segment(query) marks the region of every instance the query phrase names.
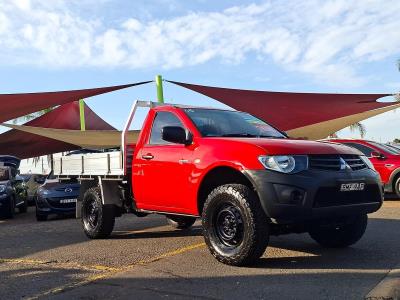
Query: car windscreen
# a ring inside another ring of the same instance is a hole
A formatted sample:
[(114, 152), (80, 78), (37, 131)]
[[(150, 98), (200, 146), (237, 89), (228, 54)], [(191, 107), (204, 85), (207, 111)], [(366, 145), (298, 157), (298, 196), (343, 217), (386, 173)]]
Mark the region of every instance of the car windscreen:
[(21, 174), (18, 176), (22, 178), (21, 179), (25, 182), (28, 182), (30, 179), (32, 175), (30, 174)]
[(4, 181), (9, 180), (9, 173), (8, 169), (2, 168), (0, 168), (0, 181)]
[(200, 132), (203, 137), (256, 137), (279, 138), (286, 138), (283, 134), (273, 127), (265, 122), (247, 113), (235, 111), (195, 108), (185, 108), (184, 110)]
[(400, 150), (396, 150), (395, 148), (391, 147), (388, 146), (377, 142), (374, 142), (370, 141), (369, 143), (379, 149), (392, 155), (400, 155)]

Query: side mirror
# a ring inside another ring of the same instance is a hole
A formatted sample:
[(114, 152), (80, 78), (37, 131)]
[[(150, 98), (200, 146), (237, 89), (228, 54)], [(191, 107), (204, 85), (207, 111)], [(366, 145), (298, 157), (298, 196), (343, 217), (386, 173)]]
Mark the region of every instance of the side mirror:
[(386, 157), (381, 153), (376, 151), (372, 151), (374, 152), (371, 152), (371, 158), (383, 159)]
[(166, 126), (162, 128), (162, 139), (168, 142), (180, 144), (188, 145), (192, 144), (193, 138), (193, 137), (190, 132), (187, 131), (183, 128), (179, 126)]
[(45, 182), (45, 178), (41, 177), (38, 177), (34, 179), (35, 182), (39, 184), (44, 184)]

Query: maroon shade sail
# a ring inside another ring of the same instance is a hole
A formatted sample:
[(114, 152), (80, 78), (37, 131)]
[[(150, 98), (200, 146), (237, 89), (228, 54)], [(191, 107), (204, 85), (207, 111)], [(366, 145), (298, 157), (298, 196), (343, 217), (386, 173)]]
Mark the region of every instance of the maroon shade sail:
[(277, 92), (245, 90), (214, 87), (205, 86), (172, 81), (168, 81), (217, 100), (237, 110), (247, 112), (267, 122), (280, 129), (285, 131), (309, 125), (339, 118), (393, 105), (393, 103), (375, 102), (379, 98), (392, 95), (390, 94), (339, 94), (317, 93), (299, 93)]
[(48, 108), (82, 99), (88, 98), (93, 96), (131, 87), (148, 83), (153, 81), (145, 81), (131, 84), (98, 88), (78, 90), (51, 92), (30, 93), (16, 94), (0, 94), (0, 103), (1, 107), (0, 118), (0, 123), (10, 120), (35, 112)]
[[(35, 157), (48, 154), (79, 149), (78, 146), (33, 134), (13, 129), (0, 135), (0, 154), (14, 155), (22, 159), (27, 158)], [(80, 121), (79, 102), (75, 101), (60, 106), (50, 112), (24, 124), (24, 125), (48, 128), (80, 130)], [(85, 124), (87, 130), (115, 130), (115, 128), (106, 122), (95, 113), (85, 104)]]

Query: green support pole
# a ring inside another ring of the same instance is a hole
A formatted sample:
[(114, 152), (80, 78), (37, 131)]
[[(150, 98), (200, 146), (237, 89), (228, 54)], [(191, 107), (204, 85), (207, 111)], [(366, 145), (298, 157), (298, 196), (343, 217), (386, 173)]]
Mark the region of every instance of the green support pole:
[(81, 131), (85, 131), (86, 130), (85, 125), (85, 108), (84, 106), (85, 104), (83, 99), (80, 99), (79, 102), (80, 119), (80, 123)]
[(163, 90), (162, 77), (161, 75), (157, 75), (155, 81), (156, 81), (157, 93), (157, 98), (159, 103), (164, 103)]

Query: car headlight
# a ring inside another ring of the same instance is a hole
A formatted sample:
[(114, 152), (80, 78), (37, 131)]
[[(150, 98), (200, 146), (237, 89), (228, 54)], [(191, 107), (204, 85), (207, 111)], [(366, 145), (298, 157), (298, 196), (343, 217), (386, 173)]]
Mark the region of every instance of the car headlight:
[(278, 155), (276, 156), (259, 156), (259, 160), (263, 166), (267, 169), (283, 173), (293, 174), (308, 169), (308, 157), (305, 155)]
[(373, 170), (375, 170), (374, 166), (370, 160), (365, 156), (360, 156), (360, 158), (367, 166), (369, 168)]
[(38, 194), (42, 195), (46, 195), (50, 194), (49, 190), (41, 188), (40, 187), (37, 191)]
[(4, 185), (0, 185), (0, 193), (2, 193), (6, 191), (6, 186)]

